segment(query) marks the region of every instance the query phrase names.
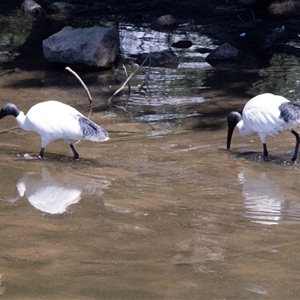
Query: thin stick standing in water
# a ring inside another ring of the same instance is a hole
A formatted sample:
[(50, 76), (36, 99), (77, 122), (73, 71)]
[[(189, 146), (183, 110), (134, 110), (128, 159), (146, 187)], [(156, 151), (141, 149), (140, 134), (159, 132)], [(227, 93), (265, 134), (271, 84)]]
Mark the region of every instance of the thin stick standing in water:
[[(88, 96), (88, 100), (89, 100), (91, 106), (88, 117), (89, 118), (92, 112), (92, 106), (93, 104), (91, 95), (87, 87), (83, 81), (76, 72), (71, 69), (70, 67), (66, 67), (65, 69), (72, 73), (79, 81), (84, 88)], [(74, 145), (78, 144), (81, 141), (79, 140), (75, 142)]]
[[(128, 77), (128, 73), (126, 68), (124, 64), (123, 66), (124, 71), (125, 73), (127, 79)], [(128, 81), (128, 87), (129, 95), (131, 92), (131, 87)]]
[(76, 72), (71, 69), (70, 67), (66, 67), (65, 69), (72, 73), (79, 81), (81, 83), (85, 90), (88, 96), (88, 98), (91, 106), (93, 104), (91, 95), (86, 85), (85, 84)]
[[(151, 48), (150, 51), (147, 57), (149, 57), (149, 66), (147, 72), (147, 73), (139, 86), (139, 91), (141, 94), (142, 90), (142, 89), (147, 93), (151, 93), (149, 85), (150, 76), (151, 62), (152, 62), (151, 59), (152, 55), (151, 57)], [(144, 86), (146, 85), (148, 89), (148, 91)]]
[[(114, 92), (114, 93), (108, 100), (109, 105), (111, 103), (114, 96), (116, 95), (125, 88), (126, 85), (130, 80), (144, 64), (148, 58), (150, 56), (148, 55), (139, 67), (132, 73), (128, 76), (126, 80), (120, 88)], [(127, 75), (127, 71), (126, 71), (125, 71), (126, 77)], [(125, 70), (127, 69), (125, 67)]]

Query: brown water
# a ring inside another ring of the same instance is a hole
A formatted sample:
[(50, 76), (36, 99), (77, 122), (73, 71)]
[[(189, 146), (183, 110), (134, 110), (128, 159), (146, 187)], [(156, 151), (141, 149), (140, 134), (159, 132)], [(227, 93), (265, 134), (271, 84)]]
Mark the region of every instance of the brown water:
[[(156, 102), (174, 98), (166, 92), (168, 88), (164, 81), (165, 90), (158, 89), (150, 95), (138, 95), (137, 89), (133, 89), (127, 109), (131, 115), (116, 107), (103, 111), (94, 113), (91, 118), (108, 130), (111, 139), (104, 143), (81, 142), (75, 146), (82, 158), (78, 161), (72, 161), (72, 154), (65, 142), (55, 141), (46, 148), (45, 160), (26, 159), (26, 153), (33, 157), (39, 153), (40, 141), (36, 134), (14, 129), (16, 122), (11, 116), (1, 120), (0, 151), (1, 178), (0, 187), (1, 198), (0, 205), (0, 254), (1, 292), (3, 299), (295, 299), (300, 297), (300, 257), (299, 234), (300, 224), (299, 165), (290, 163), (295, 138), (288, 132), (268, 141), (270, 160), (261, 160), (261, 145), (257, 137), (249, 138), (242, 137), (236, 132), (233, 137), (232, 152), (225, 150), (227, 112), (233, 108), (241, 109), (248, 97), (220, 90), (220, 81), (216, 81), (216, 87), (195, 92), (192, 101), (187, 89), (186, 105), (183, 100), (159, 106)], [(17, 71), (0, 76), (0, 102), (13, 101), (26, 111), (33, 104), (46, 99), (57, 99), (82, 110), (88, 107), (84, 92), (76, 83), (68, 85), (64, 79), (71, 75), (62, 72), (54, 75), (37, 72)], [(236, 80), (226, 84), (227, 88), (239, 89)], [(118, 100), (118, 105), (123, 105), (128, 96), (125, 92)], [(61, 85), (57, 84), (47, 78), (61, 78)], [(95, 98), (104, 100), (105, 94), (99, 92)], [(97, 90), (97, 84), (89, 85), (94, 94)], [(157, 97), (163, 93), (166, 97)]]
[[(294, 136), (287, 132), (267, 140), (270, 159), (261, 159), (262, 147), (258, 137), (245, 138), (234, 132), (231, 151), (226, 150), (226, 115), (233, 109), (241, 111), (246, 101), (254, 95), (267, 91), (280, 94), (294, 101), (300, 98), (298, 75), (299, 63), (289, 57), (275, 56), (270, 67), (262, 70), (215, 70), (208, 67), (193, 48), (190, 53), (180, 53), (179, 58), (185, 57), (177, 69), (150, 69), (150, 90), (139, 90), (138, 86), (148, 73), (146, 68), (139, 71), (131, 81), (131, 93), (126, 89), (114, 99), (114, 105), (103, 111), (103, 105), (92, 113), (91, 118), (109, 131), (110, 140), (103, 143), (81, 142), (75, 146), (81, 157), (80, 161), (73, 161), (71, 149), (62, 141), (53, 142), (46, 148), (44, 160), (35, 159), (40, 149), (40, 137), (34, 133), (24, 132), (17, 128), (13, 116), (0, 120), (0, 294), (3, 299), (256, 299), (300, 299), (299, 233), (300, 227), (299, 164), (290, 162), (294, 146)], [(31, 71), (25, 71), (20, 67), (6, 72), (1, 65), (0, 83), (0, 106), (9, 101), (15, 103), (25, 112), (36, 102), (54, 99), (67, 103), (88, 115), (89, 108), (84, 91), (75, 78), (64, 70), (42, 70), (42, 59), (31, 54), (20, 59)], [(10, 17), (0, 15), (1, 61), (13, 60), (30, 32), (32, 23), (16, 22), (16, 17), (22, 14), (12, 12)], [(125, 80), (122, 67), (113, 71), (79, 73), (90, 89), (96, 105), (105, 103), (114, 90)], [(189, 32), (196, 48), (207, 38)], [(13, 38), (6, 32), (9, 24), (13, 25)], [(159, 36), (163, 34), (150, 31), (147, 35)], [(39, 68), (30, 66), (41, 62)], [(130, 74), (135, 68), (127, 67)], [(30, 50), (35, 43), (27, 44)]]

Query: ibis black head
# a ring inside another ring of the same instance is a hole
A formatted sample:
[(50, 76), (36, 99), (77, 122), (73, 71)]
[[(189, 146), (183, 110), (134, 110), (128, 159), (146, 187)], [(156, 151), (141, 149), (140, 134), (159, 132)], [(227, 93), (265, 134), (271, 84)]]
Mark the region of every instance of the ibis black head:
[(6, 104), (1, 108), (0, 115), (0, 119), (4, 118), (5, 116), (12, 115), (15, 117), (19, 116), (20, 110), (16, 107), (17, 106), (11, 103), (8, 103)]
[(231, 140), (234, 129), (238, 123), (242, 120), (242, 118), (241, 114), (235, 111), (231, 112), (230, 112), (227, 118), (228, 126), (227, 144), (227, 149), (230, 149)]

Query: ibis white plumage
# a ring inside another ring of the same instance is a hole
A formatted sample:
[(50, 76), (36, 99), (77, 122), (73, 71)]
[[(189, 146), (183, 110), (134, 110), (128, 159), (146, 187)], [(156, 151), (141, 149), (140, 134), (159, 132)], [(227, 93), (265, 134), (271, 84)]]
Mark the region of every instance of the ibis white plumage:
[(3, 106), (0, 112), (0, 120), (6, 116), (11, 115), (15, 117), (17, 122), (21, 129), (28, 131), (35, 131), (41, 136), (41, 149), (39, 155), (42, 159), (44, 156), (44, 151), (46, 146), (51, 142), (60, 139), (64, 140), (70, 147), (74, 155), (74, 159), (78, 159), (79, 155), (72, 144), (72, 140), (87, 140), (99, 142), (104, 141), (109, 139), (107, 131), (83, 115), (73, 107), (55, 100), (48, 101), (39, 103), (30, 108), (30, 109), (26, 115), (16, 107), (16, 104), (8, 103)]
[(265, 157), (269, 156), (266, 144), (266, 137), (275, 135), (282, 131), (290, 131), (296, 138), (296, 143), (292, 161), (295, 161), (297, 158), (300, 140), (299, 135), (293, 128), (294, 128), (300, 124), (300, 105), (292, 102), (281, 96), (269, 93), (265, 93), (257, 96), (249, 100), (244, 107), (242, 115), (238, 112), (234, 111), (229, 114), (227, 119), (228, 123), (227, 149), (230, 149), (232, 135), (235, 127), (237, 127), (240, 133), (245, 136), (250, 136), (256, 134), (258, 134), (263, 145), (263, 153)]

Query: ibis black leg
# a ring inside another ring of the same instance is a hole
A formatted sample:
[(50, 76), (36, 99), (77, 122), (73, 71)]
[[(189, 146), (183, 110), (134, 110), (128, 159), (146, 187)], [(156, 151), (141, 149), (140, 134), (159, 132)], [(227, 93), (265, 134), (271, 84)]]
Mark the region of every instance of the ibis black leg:
[(79, 155), (75, 149), (73, 145), (74, 144), (70, 144), (70, 148), (72, 149), (74, 156), (74, 160), (77, 159), (79, 159)]
[(294, 153), (292, 159), (292, 161), (295, 161), (297, 158), (299, 148), (299, 144), (300, 140), (299, 135), (296, 131), (292, 130), (291, 132), (296, 138), (296, 143)]
[(39, 155), (39, 157), (43, 159), (44, 157), (44, 152), (45, 148), (41, 148)]
[(266, 144), (264, 142), (263, 147), (263, 153), (264, 157), (268, 157), (268, 152)]

